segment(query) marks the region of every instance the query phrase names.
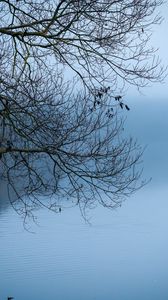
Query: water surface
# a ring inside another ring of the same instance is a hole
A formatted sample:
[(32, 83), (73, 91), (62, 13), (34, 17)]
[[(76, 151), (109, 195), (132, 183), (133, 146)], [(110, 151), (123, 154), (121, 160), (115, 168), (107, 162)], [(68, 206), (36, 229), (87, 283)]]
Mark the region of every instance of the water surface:
[(77, 208), (67, 210), (55, 215), (44, 210), (37, 211), (38, 225), (30, 224), (30, 229), (36, 233), (33, 234), (25, 231), (21, 220), (12, 209), (7, 201), (6, 189), (0, 184), (0, 299), (4, 300), (9, 296), (14, 296), (16, 300), (45, 300), (49, 299), (70, 300), (149, 300), (168, 299), (168, 208), (168, 138), (167, 134), (168, 122), (168, 106), (163, 100), (160, 104), (156, 101), (151, 103), (131, 104), (132, 114), (129, 115), (127, 129), (131, 134), (139, 139), (141, 143), (148, 146), (144, 155), (144, 165), (146, 178), (153, 177), (153, 181), (124, 203), (122, 207), (114, 211), (98, 208), (90, 212), (92, 226), (85, 223)]
[(10, 207), (1, 208), (0, 223), (0, 299), (5, 299), (9, 295), (13, 295), (17, 300), (39, 299), (43, 300), (50, 299), (89, 299), (123, 300), (132, 299), (155, 300), (159, 299), (167, 300), (168, 296), (167, 280), (168, 276), (168, 239), (167, 235), (168, 221), (167, 215), (168, 209), (167, 196), (168, 190), (165, 186), (154, 191), (147, 187), (124, 204), (122, 208), (112, 212), (101, 208), (92, 211), (92, 226), (85, 223), (77, 209), (64, 211), (56, 215), (44, 211), (38, 212), (38, 226), (30, 225), (35, 234), (29, 233), (24, 230), (20, 219)]

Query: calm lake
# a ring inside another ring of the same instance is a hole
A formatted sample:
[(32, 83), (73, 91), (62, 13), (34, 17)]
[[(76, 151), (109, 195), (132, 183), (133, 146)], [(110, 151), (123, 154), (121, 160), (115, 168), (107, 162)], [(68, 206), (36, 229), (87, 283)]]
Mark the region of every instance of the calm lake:
[(97, 209), (91, 212), (92, 218), (92, 225), (86, 224), (82, 219), (77, 209), (64, 211), (56, 215), (42, 211), (38, 212), (38, 225), (30, 225), (34, 233), (29, 233), (24, 230), (20, 219), (10, 207), (1, 206), (0, 217), (0, 300), (12, 295), (18, 300), (51, 299), (88, 299), (125, 300), (130, 299), (157, 300), (168, 300), (168, 238), (167, 234), (168, 224), (168, 205), (167, 201), (168, 189), (165, 187), (155, 190), (148, 187), (129, 200), (119, 209), (115, 211), (110, 211), (103, 209)]
[[(121, 208), (111, 211), (101, 208), (90, 211), (91, 225), (85, 223), (77, 208), (66, 210), (56, 215), (43, 210), (37, 212), (38, 220), (38, 225), (30, 224), (30, 230), (35, 232), (31, 233), (24, 230), (21, 220), (7, 203), (5, 193), (1, 185), (0, 192), (0, 300), (5, 300), (8, 296), (12, 296), (17, 300), (47, 300), (51, 299), (70, 300), (148, 300), (168, 300), (168, 185), (168, 146), (167, 133), (168, 123), (167, 119), (168, 107), (160, 106), (162, 110), (157, 114), (158, 108), (156, 104), (153, 108), (153, 114), (150, 109), (141, 110), (137, 105), (137, 110), (130, 114), (130, 131), (143, 143), (148, 145), (144, 158), (145, 175), (153, 177), (153, 181), (139, 191), (123, 204)], [(150, 119), (147, 117), (150, 110)]]

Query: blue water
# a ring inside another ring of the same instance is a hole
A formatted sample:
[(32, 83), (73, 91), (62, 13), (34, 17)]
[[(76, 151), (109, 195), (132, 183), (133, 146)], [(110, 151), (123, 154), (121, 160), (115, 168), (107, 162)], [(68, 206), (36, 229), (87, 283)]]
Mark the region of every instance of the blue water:
[(88, 299), (125, 300), (130, 299), (157, 300), (168, 300), (168, 237), (167, 233), (168, 225), (168, 204), (167, 200), (168, 188), (163, 186), (156, 190), (151, 190), (149, 186), (142, 190), (128, 201), (119, 209), (115, 211), (110, 211), (99, 208), (92, 212), (91, 226), (85, 223), (77, 209), (64, 211), (56, 215), (42, 211), (38, 212), (38, 225), (31, 224), (31, 229), (36, 233), (29, 233), (23, 229), (21, 221), (11, 208), (1, 209), (0, 226), (0, 299), (4, 299), (11, 294), (16, 300), (53, 299)]
[(0, 185), (0, 300), (4, 300), (9, 296), (13, 296), (17, 300), (47, 300), (51, 299), (66, 300), (159, 300), (168, 300), (168, 154), (168, 141), (167, 137), (168, 121), (168, 103), (152, 103), (152, 110), (150, 102), (144, 106), (131, 104), (132, 111), (127, 121), (127, 130), (139, 139), (141, 144), (148, 145), (144, 155), (144, 165), (147, 178), (153, 176), (153, 181), (139, 191), (124, 203), (122, 207), (114, 211), (109, 211), (100, 207), (90, 212), (91, 225), (87, 224), (82, 218), (77, 208), (66, 210), (56, 215), (43, 210), (37, 212), (37, 225), (29, 223), (31, 233), (24, 230), (21, 220), (7, 203), (4, 186)]

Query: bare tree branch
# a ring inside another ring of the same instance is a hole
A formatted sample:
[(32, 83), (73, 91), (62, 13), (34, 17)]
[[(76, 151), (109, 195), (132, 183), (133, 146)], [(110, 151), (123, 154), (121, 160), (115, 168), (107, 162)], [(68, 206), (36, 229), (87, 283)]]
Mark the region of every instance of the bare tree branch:
[[(139, 88), (151, 81), (162, 80), (164, 72), (153, 48), (148, 47), (151, 26), (160, 23), (161, 19), (155, 12), (158, 6), (162, 4), (161, 0), (61, 0), (57, 1), (29, 0), (2, 0), (0, 4), (0, 121), (0, 178), (7, 181), (10, 200), (15, 210), (25, 218), (34, 215), (34, 210), (42, 206), (57, 212), (62, 207), (78, 204), (84, 216), (87, 208), (91, 208), (97, 203), (109, 208), (119, 207), (126, 197), (143, 185), (139, 180), (141, 173), (138, 165), (143, 151), (132, 139), (126, 139), (123, 134), (123, 122), (120, 117), (121, 109), (130, 110), (122, 96), (116, 92), (126, 84), (135, 85)], [(67, 80), (68, 75), (72, 80)]]
[(1, 40), (8, 48), (13, 49), (12, 59), (11, 63), (13, 66), (13, 77), (17, 74), (20, 68), (21, 74), (30, 71), (32, 65), (37, 67), (40, 63), (45, 64), (48, 59), (54, 65), (60, 63), (72, 69), (83, 81), (87, 86), (104, 83), (104, 73), (108, 73), (108, 80), (116, 92), (116, 86), (122, 84), (121, 81), (140, 86), (146, 85), (148, 81), (160, 80), (164, 72), (163, 68), (159, 66), (160, 61), (154, 55), (155, 49), (147, 47), (150, 37), (150, 31), (151, 25), (161, 23), (161, 18), (155, 12), (156, 8), (162, 4), (162, 0), (136, 0), (120, 1), (110, 0), (106, 1), (102, 0), (83, 1), (77, 0), (53, 1), (1, 1), (0, 6), (1, 28), (0, 26)]

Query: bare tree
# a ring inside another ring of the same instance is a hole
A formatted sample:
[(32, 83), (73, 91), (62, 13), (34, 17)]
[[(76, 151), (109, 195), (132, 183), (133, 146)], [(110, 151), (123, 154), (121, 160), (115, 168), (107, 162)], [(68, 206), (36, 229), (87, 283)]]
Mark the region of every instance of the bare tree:
[(97, 201), (106, 207), (113, 208), (119, 206), (124, 198), (139, 188), (141, 184), (137, 182), (141, 172), (135, 169), (142, 153), (140, 147), (131, 139), (123, 139), (123, 123), (118, 115), (116, 106), (111, 104), (110, 93), (110, 88), (100, 89), (94, 97), (91, 93), (81, 95), (69, 90), (68, 86), (62, 80), (58, 76), (56, 81), (51, 82), (51, 79), (37, 78), (30, 82), (20, 82), (17, 89), (6, 87), (8, 96), (3, 96), (1, 91), (1, 146), (0, 150), (1, 156), (1, 176), (8, 182), (9, 196), (12, 191), (11, 203), (18, 212), (24, 216), (33, 216), (33, 210), (40, 206), (44, 206), (57, 212), (61, 206), (78, 205), (83, 213), (87, 207), (92, 207)]
[(162, 74), (162, 68), (158, 68), (159, 62), (158, 58), (154, 56), (154, 49), (147, 45), (151, 34), (150, 29), (153, 24), (159, 23), (161, 19), (155, 12), (156, 8), (162, 4), (162, 0), (127, 0), (123, 1), (119, 0), (68, 0), (30, 1), (18, 0), (6, 1), (0, 1), (0, 18), (1, 22), (0, 31), (0, 43), (3, 44), (2, 52), (8, 52), (8, 59), (13, 73), (13, 77), (20, 75), (21, 76), (26, 72), (31, 77), (33, 70), (39, 68), (43, 65), (46, 67), (50, 64), (58, 67), (58, 63), (68, 66), (78, 75), (87, 86), (103, 83), (105, 79), (110, 81), (113, 91), (116, 92), (119, 78), (122, 79), (123, 83), (127, 82), (139, 86), (145, 85), (149, 80), (154, 81), (160, 79)]
[[(117, 0), (70, 0), (48, 1), (16, 0), (8, 1), (4, 0), (0, 2), (0, 107), (1, 136), (0, 153), (1, 177), (8, 181), (9, 189), (9, 198), (13, 190), (13, 195), (10, 199), (13, 206), (24, 217), (33, 216), (33, 210), (40, 206), (45, 206), (50, 209), (56, 211), (70, 203), (78, 204), (84, 214), (86, 207), (92, 207), (98, 202), (106, 207), (113, 208), (119, 206), (124, 198), (141, 186), (137, 184), (141, 172), (134, 170), (142, 154), (142, 149), (131, 139), (123, 139), (123, 125), (117, 107), (129, 109), (120, 95), (116, 94), (117, 89), (127, 83), (142, 87), (149, 81), (161, 80), (164, 70), (160, 67), (158, 59), (154, 57), (154, 49), (146, 47), (150, 37), (150, 26), (161, 21), (160, 17), (154, 14), (156, 8), (161, 5), (162, 1), (140, 0), (129, 0), (125, 1)], [(68, 70), (71, 77), (76, 76), (70, 81), (66, 81)], [(80, 80), (84, 85), (80, 85), (75, 80)]]

